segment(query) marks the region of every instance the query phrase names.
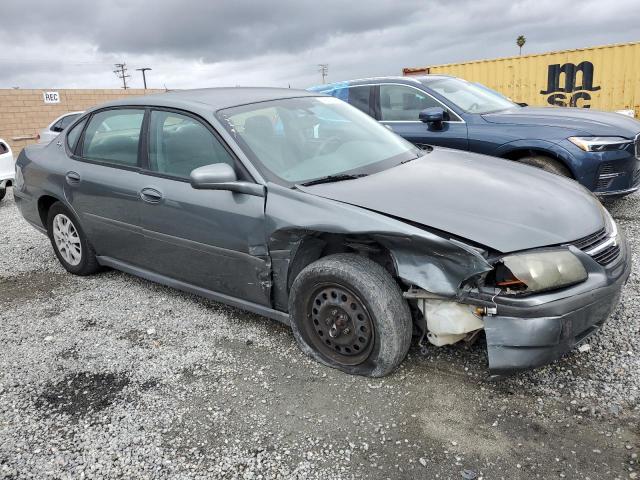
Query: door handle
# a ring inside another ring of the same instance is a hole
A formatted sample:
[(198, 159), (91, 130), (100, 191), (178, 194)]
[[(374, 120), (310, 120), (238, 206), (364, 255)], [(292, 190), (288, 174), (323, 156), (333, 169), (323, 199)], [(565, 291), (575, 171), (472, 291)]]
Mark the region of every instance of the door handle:
[(70, 185), (75, 185), (80, 183), (81, 179), (80, 175), (76, 172), (72, 171), (68, 171), (66, 175), (66, 182)]
[(140, 197), (143, 201), (154, 204), (157, 204), (161, 202), (163, 198), (163, 194), (159, 191), (153, 188), (147, 187), (140, 190)]

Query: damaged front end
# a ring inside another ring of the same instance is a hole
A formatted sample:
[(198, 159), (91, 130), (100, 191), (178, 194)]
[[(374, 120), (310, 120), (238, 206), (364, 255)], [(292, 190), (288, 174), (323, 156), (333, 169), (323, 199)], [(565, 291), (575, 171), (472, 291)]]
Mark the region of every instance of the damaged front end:
[[(486, 338), (490, 374), (499, 376), (547, 364), (561, 356), (598, 329), (617, 305), (622, 287), (629, 275), (631, 266), (626, 241), (610, 219), (601, 244), (586, 246), (580, 244), (531, 249), (504, 254), (445, 233), (355, 206), (275, 186), (270, 187), (266, 213), (269, 220), (268, 239), (273, 276), (272, 302), (277, 310), (287, 312), (290, 284), (303, 267), (324, 255), (346, 251), (368, 256), (383, 266), (403, 285), (404, 296), (413, 306), (415, 326), (435, 347), (473, 340), (484, 330)], [(616, 247), (617, 257), (601, 256), (612, 246)]]
[(592, 256), (570, 245), (513, 254), (487, 259), (494, 268), (480, 277), (473, 288), (463, 289), (464, 294), (455, 299), (444, 298), (421, 289), (412, 288), (404, 294), (406, 298), (415, 302), (425, 319), (426, 337), (432, 345), (441, 346), (474, 339), (481, 330), (485, 332), (490, 374), (495, 378), (544, 365), (559, 358), (585, 340), (599, 329), (618, 304), (622, 288), (631, 271), (626, 239), (615, 231), (615, 245), (620, 251), (615, 260), (603, 265)]

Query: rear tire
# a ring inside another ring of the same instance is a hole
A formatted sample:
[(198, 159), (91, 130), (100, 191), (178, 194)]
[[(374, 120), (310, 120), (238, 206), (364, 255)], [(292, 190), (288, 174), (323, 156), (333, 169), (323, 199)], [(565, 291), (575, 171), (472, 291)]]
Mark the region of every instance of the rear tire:
[(0, 187), (0, 201), (5, 197), (6, 193), (6, 187)]
[(351, 254), (337, 254), (322, 258), (304, 268), (293, 282), (290, 295), (289, 309), (293, 333), (301, 350), (321, 363), (348, 373), (376, 377), (384, 376), (392, 372), (404, 359), (408, 351), (412, 336), (412, 321), (409, 307), (399, 287), (390, 274), (381, 266), (368, 258)]
[(570, 178), (573, 178), (572, 174), (564, 164), (557, 160), (546, 156), (536, 155), (522, 158), (517, 161), (535, 167), (539, 168), (551, 173)]
[(65, 269), (73, 274), (83, 276), (90, 275), (97, 272), (100, 268), (96, 258), (95, 253), (76, 217), (60, 202), (56, 202), (50, 208), (47, 217), (47, 231), (56, 256)]

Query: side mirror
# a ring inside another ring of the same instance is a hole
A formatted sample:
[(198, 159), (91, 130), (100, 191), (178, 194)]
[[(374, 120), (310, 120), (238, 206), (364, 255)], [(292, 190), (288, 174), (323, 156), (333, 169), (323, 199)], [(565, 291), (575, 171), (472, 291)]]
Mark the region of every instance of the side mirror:
[(231, 166), (225, 163), (220, 163), (203, 166), (193, 170), (190, 175), (190, 181), (192, 188), (200, 190), (223, 190), (263, 197), (264, 195), (264, 187), (255, 183), (243, 181), (238, 181), (235, 171)]
[(435, 127), (439, 128), (442, 126), (442, 122), (448, 118), (444, 109), (440, 107), (431, 107), (423, 110), (419, 113), (419, 120), (425, 123), (431, 124)]

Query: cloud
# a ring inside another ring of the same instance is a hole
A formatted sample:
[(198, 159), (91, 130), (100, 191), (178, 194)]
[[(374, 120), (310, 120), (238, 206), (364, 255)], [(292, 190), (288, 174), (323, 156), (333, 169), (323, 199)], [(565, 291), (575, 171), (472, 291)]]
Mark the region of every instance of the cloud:
[(145, 66), (153, 68), (148, 77), (150, 86), (176, 88), (229, 85), (267, 85), (305, 87), (320, 82), (317, 63), (328, 63), (330, 81), (367, 76), (400, 74), (402, 67), (443, 63), (516, 54), (515, 38), (520, 34), (527, 36), (526, 53), (636, 40), (640, 14), (635, 0), (619, 0), (614, 8), (600, 0), (584, 0), (578, 4), (569, 0), (500, 0), (432, 2), (413, 0), (308, 2), (303, 0), (213, 2), (205, 0), (143, 2), (134, 0), (105, 2), (70, 1), (56, 3), (33, 0), (26, 9), (23, 1), (3, 0), (3, 20), (0, 24), (0, 86), (29, 88), (96, 87), (116, 88), (121, 84), (112, 71), (114, 63), (124, 61), (130, 66), (132, 86), (141, 86), (141, 76), (133, 69)]

